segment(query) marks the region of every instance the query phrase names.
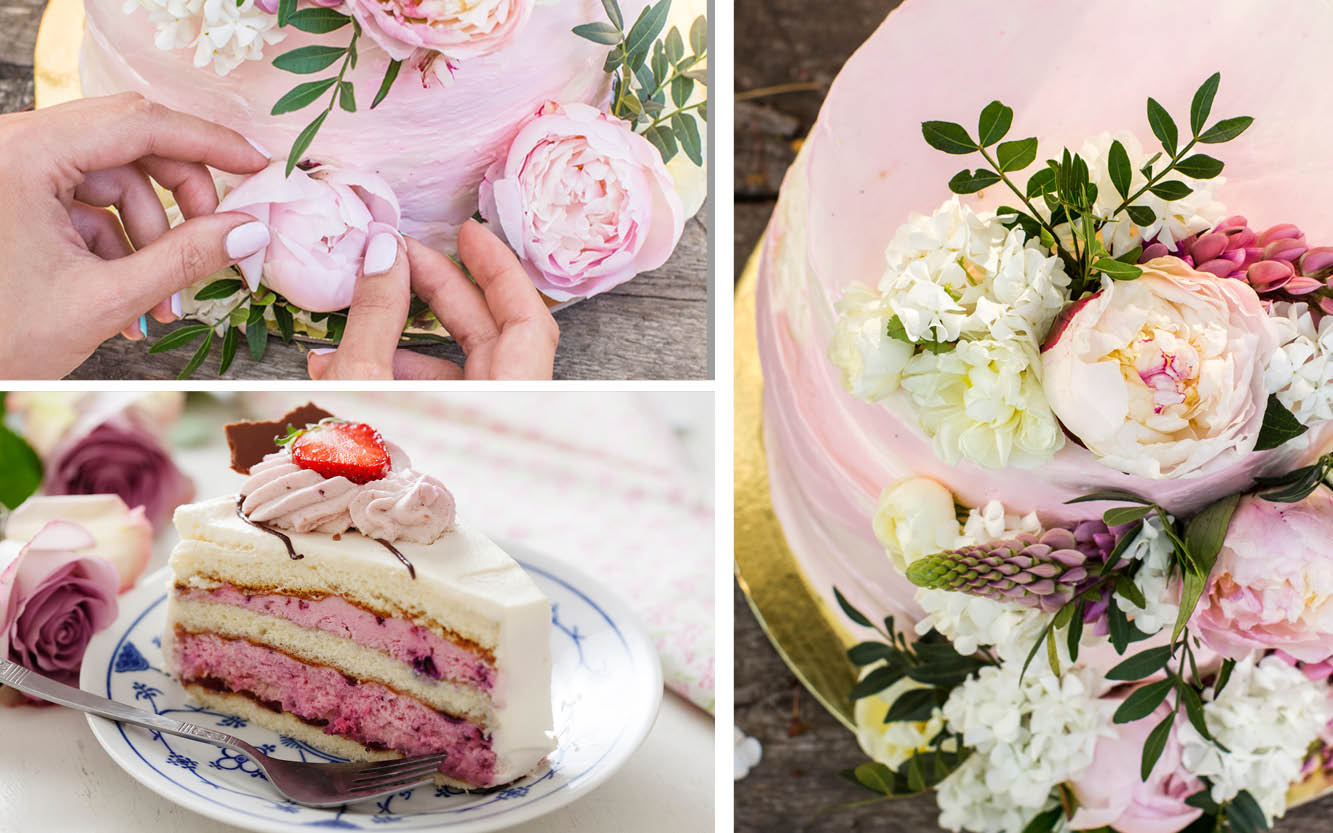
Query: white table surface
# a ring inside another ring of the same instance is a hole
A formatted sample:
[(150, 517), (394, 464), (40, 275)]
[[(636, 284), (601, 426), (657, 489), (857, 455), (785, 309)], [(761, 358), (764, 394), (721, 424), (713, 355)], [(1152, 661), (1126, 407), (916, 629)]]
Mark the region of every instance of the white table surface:
[[(72, 831), (106, 833), (152, 833), (156, 831), (188, 831), (192, 833), (229, 833), (238, 829), (209, 819), (177, 806), (143, 786), (119, 768), (98, 744), (82, 714), (58, 707), (0, 707), (0, 833), (38, 833)], [(715, 829), (714, 719), (684, 699), (666, 691), (657, 723), (643, 745), (621, 770), (585, 798), (528, 823), (508, 829), (516, 833), (701, 833)], [(667, 416), (677, 429), (696, 472), (711, 464), (711, 413), (688, 407)], [(221, 447), (187, 449), (178, 455), (180, 466), (195, 477), (202, 494), (216, 475)], [(175, 532), (159, 536), (149, 572), (164, 564)], [(654, 394), (665, 407), (667, 396)]]

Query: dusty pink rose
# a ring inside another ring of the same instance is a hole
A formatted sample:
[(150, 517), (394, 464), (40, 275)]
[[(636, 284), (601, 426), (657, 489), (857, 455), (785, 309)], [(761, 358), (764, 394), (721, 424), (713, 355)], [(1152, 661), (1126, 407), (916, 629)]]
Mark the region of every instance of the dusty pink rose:
[(1164, 703), (1152, 715), (1131, 723), (1113, 725), (1114, 735), (1098, 738), (1092, 763), (1070, 783), (1080, 806), (1070, 821), (1071, 829), (1082, 830), (1110, 827), (1119, 833), (1174, 833), (1186, 827), (1201, 815), (1202, 811), (1186, 804), (1184, 800), (1204, 787), (1202, 782), (1184, 769), (1175, 724), (1170, 732), (1164, 750), (1145, 782), (1140, 777), (1140, 762), (1144, 745), (1151, 730), (1166, 717), (1172, 707)]
[(1241, 657), (1254, 650), (1277, 649), (1304, 663), (1318, 664), (1333, 657), (1333, 560), (1329, 554), (1329, 542), (1333, 537), (1333, 492), (1321, 487), (1299, 503), (1275, 503), (1252, 496), (1242, 498), (1234, 514), (1211, 575), (1211, 581), (1191, 620), (1191, 628), (1207, 645), (1226, 657)]
[(683, 231), (684, 213), (672, 179), (655, 147), (622, 121), (583, 104), (558, 104), (551, 102), (521, 128), (505, 157), (496, 161), (488, 171), (479, 190), (480, 213), (514, 248), (538, 289), (557, 301), (600, 294), (666, 262)]
[(131, 588), (146, 567), (152, 552), (153, 530), (141, 506), (130, 509), (118, 495), (77, 495), (73, 496), (41, 496), (30, 498), (14, 510), (6, 521), (4, 530), (5, 538), (22, 542), (32, 539), (49, 523), (56, 521), (76, 523), (94, 537), (96, 554), (115, 567), (120, 578), (118, 590), (123, 592)]
[(406, 60), (417, 48), (438, 52), (451, 58), (464, 59), (483, 56), (497, 51), (510, 43), (529, 18), (536, 0), (347, 0), (346, 9), (364, 28), (365, 32), (395, 60)]
[(384, 179), (372, 173), (320, 167), (308, 172), (298, 168), (285, 177), (285, 161), (278, 161), (241, 183), (223, 198), (218, 211), (240, 211), (268, 225), (271, 237), (268, 247), (241, 261), (238, 265), (252, 292), (262, 283), (295, 305), (311, 312), (333, 312), (349, 306), (369, 241), (375, 234), (390, 233), (402, 240), (397, 229), (401, 216), (398, 200)]
[(95, 548), (94, 538), (78, 524), (60, 521), (47, 524), (25, 545), (13, 540), (0, 543), (0, 656), (57, 681), (75, 684), (86, 647), (93, 634), (111, 624), (116, 615), (117, 571), (110, 563), (89, 552)]

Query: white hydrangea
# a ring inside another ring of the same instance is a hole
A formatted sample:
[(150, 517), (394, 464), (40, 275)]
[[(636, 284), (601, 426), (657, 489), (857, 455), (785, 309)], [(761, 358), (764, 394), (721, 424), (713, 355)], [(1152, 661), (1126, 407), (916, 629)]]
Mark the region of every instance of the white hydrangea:
[[(893, 703), (904, 693), (927, 686), (905, 677), (879, 693), (858, 699), (855, 704), (854, 713), (857, 739), (862, 750), (871, 758), (895, 770), (916, 753), (927, 751), (931, 742), (944, 728), (943, 711), (938, 707), (934, 708), (928, 720), (919, 722), (895, 721), (887, 724), (884, 719)], [(866, 668), (861, 676), (884, 664), (882, 662)], [(952, 751), (954, 747), (947, 744), (946, 751)]]
[(959, 547), (983, 544), (993, 541), (1011, 538), (1021, 533), (1040, 534), (1043, 530), (1035, 511), (1022, 516), (1010, 514), (999, 500), (990, 500), (981, 508), (971, 508), (962, 528), (962, 533), (954, 547)]
[(1207, 727), (1230, 752), (1225, 753), (1203, 737), (1185, 720), (1177, 724), (1184, 767), (1195, 775), (1211, 779), (1213, 800), (1223, 802), (1248, 789), (1270, 821), (1285, 812), (1287, 788), (1299, 777), (1308, 748), (1333, 717), (1327, 684), (1310, 681), (1300, 670), (1274, 655), (1258, 661), (1252, 656), (1237, 662), (1230, 680), (1220, 696), (1212, 700), (1210, 689), (1205, 696), (1204, 714)]
[[(1134, 204), (1151, 208), (1157, 217), (1151, 225), (1139, 227), (1123, 213), (1102, 229), (1103, 242), (1112, 255), (1118, 256), (1151, 239), (1173, 248), (1176, 242), (1193, 234), (1213, 228), (1226, 216), (1225, 208), (1215, 197), (1215, 193), (1225, 182), (1224, 176), (1201, 181), (1173, 173), (1167, 178), (1183, 181), (1194, 190), (1181, 200), (1168, 202), (1147, 192), (1134, 200)], [(1112, 183), (1107, 162), (1112, 142), (1118, 139), (1126, 150), (1132, 172), (1130, 194), (1137, 192), (1147, 181), (1142, 171), (1152, 154), (1145, 152), (1137, 137), (1130, 132), (1122, 131), (1114, 134), (1105, 132), (1085, 142), (1078, 154), (1088, 163), (1090, 180), (1097, 185), (1098, 193), (1093, 208), (1099, 216), (1106, 217), (1121, 204), (1122, 198)], [(1160, 171), (1165, 160), (1159, 159), (1153, 166)]]
[[(1110, 719), (1113, 703), (1099, 699), (1108, 685), (1096, 670), (1076, 668), (1057, 676), (1029, 674), (1020, 679), (1020, 664), (984, 667), (978, 674), (953, 690), (942, 709), (949, 729), (962, 735), (963, 743), (974, 750), (968, 765), (942, 783), (937, 797), (942, 811), (941, 823), (954, 829), (964, 827), (984, 833), (1018, 833), (1031, 818), (1048, 806), (1052, 789), (1091, 764), (1098, 737), (1111, 735)], [(946, 787), (956, 777), (959, 782)]]
[(913, 356), (902, 373), (901, 386), (910, 394), (923, 428), (933, 437), (935, 449), (941, 458), (954, 465), (963, 457), (989, 468), (1009, 465), (1036, 466), (1050, 459), (1066, 440), (1048, 404), (1040, 379), (1041, 362), (1035, 346), (1023, 340), (983, 340), (959, 342), (953, 349), (942, 353), (923, 352)]
[(1277, 334), (1278, 348), (1268, 360), (1264, 374), (1268, 393), (1277, 395), (1278, 399), (1303, 424), (1333, 419), (1333, 317), (1325, 316), (1316, 325), (1306, 303), (1275, 302), (1270, 309), (1270, 316)]
[(757, 739), (745, 735), (739, 727), (734, 727), (734, 780), (742, 780), (762, 759), (762, 746)]
[(1174, 625), (1178, 615), (1179, 607), (1170, 588), (1173, 551), (1172, 543), (1163, 530), (1159, 519), (1154, 514), (1146, 518), (1140, 532), (1123, 553), (1126, 558), (1143, 562), (1134, 578), (1134, 583), (1142, 593), (1147, 604), (1147, 608), (1140, 608), (1130, 600), (1120, 597), (1116, 600), (1126, 614), (1130, 614), (1137, 627), (1151, 636), (1166, 627)]
[[(917, 633), (923, 635), (933, 628), (951, 640), (958, 652), (965, 655), (975, 653), (981, 646), (990, 645), (999, 659), (1005, 662), (1021, 664), (1054, 614), (1035, 608), (943, 589), (917, 588), (915, 598), (926, 614), (916, 624)], [(1029, 669), (1028, 674), (1050, 672), (1047, 664), (1038, 657)]]
[(156, 28), (155, 46), (163, 51), (190, 47), (194, 49), (193, 66), (201, 68), (212, 64), (217, 74), (224, 76), (246, 60), (262, 60), (265, 46), (278, 43), (286, 38), (286, 32), (278, 28), (276, 16), (259, 8), (253, 0), (180, 0), (126, 0), (122, 11), (128, 15), (140, 7), (147, 10), (150, 20)]
[(839, 316), (836, 330), (829, 347), (829, 359), (842, 370), (844, 387), (854, 396), (865, 401), (877, 401), (898, 389), (901, 371), (914, 352), (912, 344), (887, 336), (888, 322), (894, 314), (883, 296), (874, 290), (858, 285), (848, 288), (835, 306)]

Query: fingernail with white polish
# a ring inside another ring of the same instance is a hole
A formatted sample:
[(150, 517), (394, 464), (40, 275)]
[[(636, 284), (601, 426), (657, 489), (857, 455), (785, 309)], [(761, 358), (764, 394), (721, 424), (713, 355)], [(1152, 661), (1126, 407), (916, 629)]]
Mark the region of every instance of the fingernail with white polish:
[(336, 352), (336, 348), (328, 347), (330, 348), (314, 348), (310, 350), (311, 354), (323, 356)]
[(182, 317), (182, 304), (180, 292), (177, 292), (172, 294), (170, 301), (170, 308), (173, 315), (178, 319)]
[(249, 256), (267, 247), (270, 241), (270, 234), (266, 224), (257, 221), (244, 224), (233, 229), (228, 233), (225, 239), (225, 250), (230, 259), (241, 259)]
[(267, 159), (272, 159), (271, 153), (263, 146), (257, 142), (247, 137), (246, 140), (254, 149), (260, 153)]
[(363, 273), (369, 276), (378, 275), (388, 272), (395, 264), (398, 253), (397, 239), (391, 234), (383, 233), (372, 238), (367, 248), (363, 265)]

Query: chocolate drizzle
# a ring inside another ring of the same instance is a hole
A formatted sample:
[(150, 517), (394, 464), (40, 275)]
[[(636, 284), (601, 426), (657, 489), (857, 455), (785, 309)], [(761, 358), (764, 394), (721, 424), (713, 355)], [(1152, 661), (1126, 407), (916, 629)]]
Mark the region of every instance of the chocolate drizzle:
[(415, 580), (416, 576), (414, 566), (407, 557), (406, 557), (388, 541), (380, 538), (375, 538), (374, 540), (390, 551), (400, 561), (406, 566), (412, 579)]
[(301, 559), (305, 556), (296, 552), (289, 536), (262, 523), (253, 521), (246, 516), (242, 509), (243, 498), (238, 497), (236, 504), (236, 513), (242, 521), (254, 527), (277, 537), (283, 542), (289, 556), (293, 560)]

